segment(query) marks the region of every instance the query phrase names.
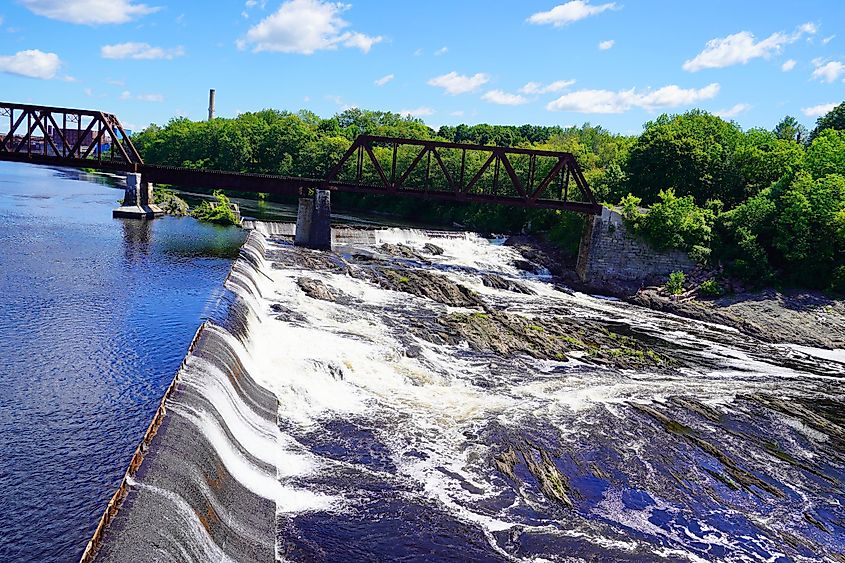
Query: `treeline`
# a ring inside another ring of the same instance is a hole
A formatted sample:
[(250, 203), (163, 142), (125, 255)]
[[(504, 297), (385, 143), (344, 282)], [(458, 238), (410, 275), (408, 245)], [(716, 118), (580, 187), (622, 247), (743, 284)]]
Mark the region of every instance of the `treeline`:
[[(574, 153), (599, 201), (623, 205), (634, 228), (660, 246), (688, 250), (699, 260), (753, 283), (783, 283), (845, 291), (845, 102), (818, 120), (811, 133), (789, 116), (770, 129), (743, 130), (736, 124), (699, 110), (671, 116), (664, 115), (646, 124), (640, 136), (615, 135), (599, 126), (563, 127), (474, 125), (445, 126), (436, 131), (417, 119), (392, 113), (350, 109), (325, 120), (307, 110), (296, 113), (268, 110), (207, 122), (173, 119), (165, 127), (152, 126), (132, 137), (147, 163), (322, 178), (359, 134), (444, 140), (453, 142), (540, 148)], [(387, 212), (418, 220), (448, 224), (455, 223), (478, 230), (539, 232), (571, 252), (576, 249), (582, 218), (552, 211), (424, 202), (409, 199), (337, 194), (333, 203), (340, 207)]]

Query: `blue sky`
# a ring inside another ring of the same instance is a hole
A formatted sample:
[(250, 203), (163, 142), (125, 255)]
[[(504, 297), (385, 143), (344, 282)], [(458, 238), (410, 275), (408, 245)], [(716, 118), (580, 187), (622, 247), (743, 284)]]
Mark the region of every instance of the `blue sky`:
[(562, 0), (461, 0), (420, 2), (357, 0), (342, 3), (317, 0), (180, 1), (172, 0), (4, 0), (0, 5), (0, 100), (101, 109), (117, 114), (124, 124), (136, 129), (180, 115), (200, 120), (206, 115), (208, 88), (216, 88), (218, 115), (227, 116), (268, 107), (291, 110), (305, 108), (325, 117), (352, 106), (412, 113), (433, 126), (462, 123), (569, 125), (590, 122), (620, 133), (639, 133), (643, 123), (664, 112), (673, 113), (696, 107), (723, 114), (744, 126), (772, 128), (783, 115), (792, 114), (809, 127), (820, 113), (845, 99), (845, 3), (841, 0), (768, 1)]

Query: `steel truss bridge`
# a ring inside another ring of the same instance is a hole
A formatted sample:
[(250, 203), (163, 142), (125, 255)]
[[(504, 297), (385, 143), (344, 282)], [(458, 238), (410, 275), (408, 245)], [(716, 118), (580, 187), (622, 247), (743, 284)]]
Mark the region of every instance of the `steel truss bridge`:
[(587, 214), (600, 214), (601, 210), (574, 156), (570, 153), (518, 148), (511, 148), (364, 135), (358, 137), (322, 179), (197, 169), (145, 164), (116, 115), (97, 111), (0, 102), (0, 160), (63, 167), (88, 168), (114, 172), (141, 173), (143, 181), (189, 188), (200, 188), (299, 196), (311, 193), (315, 190), (413, 197), (432, 200), (483, 203), (564, 210)]

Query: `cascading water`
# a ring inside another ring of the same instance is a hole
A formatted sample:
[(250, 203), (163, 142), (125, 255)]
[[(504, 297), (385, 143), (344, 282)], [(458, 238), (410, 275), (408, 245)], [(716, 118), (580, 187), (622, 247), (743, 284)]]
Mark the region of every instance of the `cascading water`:
[(539, 560), (841, 560), (845, 551), (845, 414), (842, 387), (845, 357), (812, 349), (765, 344), (721, 326), (692, 321), (556, 288), (542, 273), (527, 274), (513, 265), (522, 258), (515, 250), (472, 235), (446, 236), (406, 230), (360, 231), (350, 238), (337, 237), (334, 255), (301, 249), (278, 237), (278, 228), (258, 223), (226, 283), (236, 297), (227, 321), (203, 327), (164, 404), (166, 413), (138, 471), (127, 478), (127, 498), (101, 537), (98, 560), (365, 560), (406, 559)]

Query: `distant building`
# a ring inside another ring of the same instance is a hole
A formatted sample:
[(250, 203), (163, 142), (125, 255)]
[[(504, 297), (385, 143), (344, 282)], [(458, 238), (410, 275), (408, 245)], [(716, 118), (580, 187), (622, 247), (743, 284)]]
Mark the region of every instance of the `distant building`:
[[(57, 147), (61, 150), (62, 134), (63, 133), (69, 149), (75, 146), (80, 138), (82, 138), (81, 147), (87, 147), (93, 143), (97, 134), (95, 130), (91, 130), (86, 133), (84, 128), (80, 129), (75, 128), (57, 129), (52, 127), (48, 127), (48, 131)], [(101, 144), (111, 144), (111, 138), (108, 133), (104, 133), (101, 139)]]

